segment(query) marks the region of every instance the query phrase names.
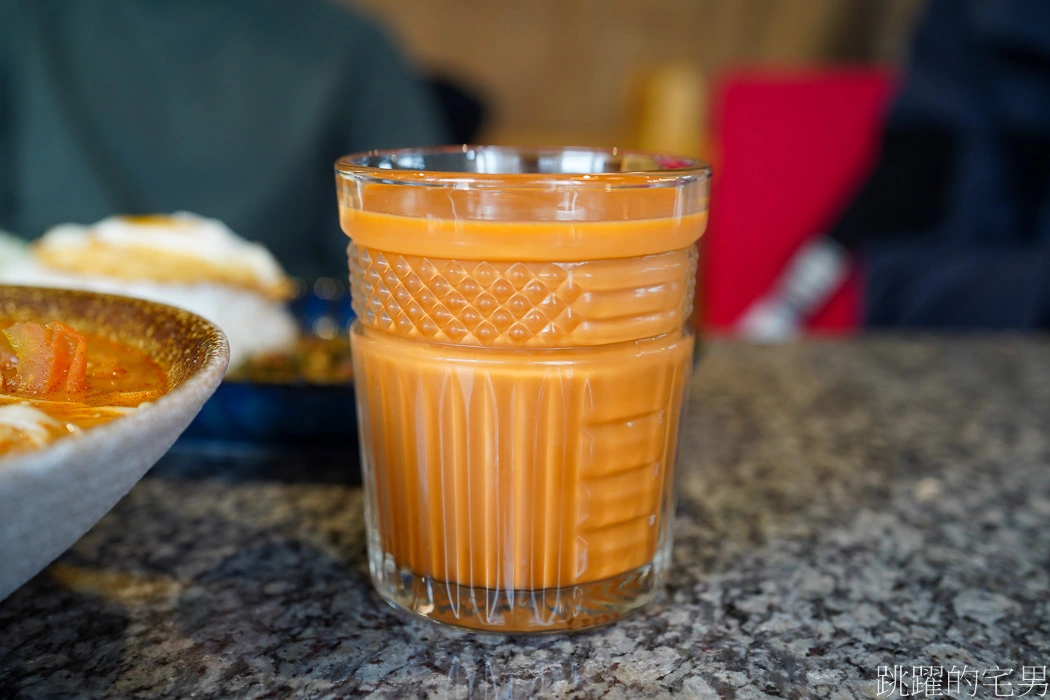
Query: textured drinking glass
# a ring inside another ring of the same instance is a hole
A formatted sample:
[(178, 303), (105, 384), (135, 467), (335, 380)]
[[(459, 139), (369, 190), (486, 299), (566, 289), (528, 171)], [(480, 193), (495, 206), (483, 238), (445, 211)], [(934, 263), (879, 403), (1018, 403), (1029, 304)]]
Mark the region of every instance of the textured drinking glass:
[(370, 569), (377, 591), (393, 605), (434, 621), (491, 632), (538, 632), (581, 628), (612, 621), (654, 598), (669, 564), (674, 497), (673, 476), (681, 412), (692, 368), (693, 336), (688, 325), (695, 285), (697, 241), (706, 226), (709, 168), (695, 161), (618, 150), (457, 147), (368, 153), (343, 158), (336, 164), (341, 226), (351, 239), (348, 254), (356, 322), (351, 331), (360, 428)]

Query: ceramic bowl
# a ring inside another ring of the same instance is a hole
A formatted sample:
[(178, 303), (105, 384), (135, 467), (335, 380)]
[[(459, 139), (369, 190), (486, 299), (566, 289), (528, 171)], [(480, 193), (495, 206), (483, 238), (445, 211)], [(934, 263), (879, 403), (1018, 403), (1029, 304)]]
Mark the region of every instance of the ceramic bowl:
[(57, 319), (81, 331), (97, 333), (145, 351), (167, 372), (171, 390), (153, 403), (116, 420), (84, 431), (80, 436), (57, 440), (42, 449), (0, 457), (0, 601), (45, 567), (80, 538), (120, 500), (173, 444), (222, 381), (230, 356), (226, 338), (216, 326), (189, 312), (147, 301), (80, 291), (23, 287), (0, 287), (0, 316), (6, 319), (47, 321)]

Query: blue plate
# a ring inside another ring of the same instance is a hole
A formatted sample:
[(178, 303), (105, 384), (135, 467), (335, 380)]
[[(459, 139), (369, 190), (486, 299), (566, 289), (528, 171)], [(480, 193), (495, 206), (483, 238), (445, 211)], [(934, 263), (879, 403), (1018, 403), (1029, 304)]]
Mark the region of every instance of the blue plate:
[[(182, 442), (203, 442), (357, 452), (357, 427), (354, 389), (352, 383), (337, 385), (323, 385), (301, 382), (285, 384), (225, 380), (183, 435)], [(330, 337), (333, 332), (346, 333), (354, 317), (349, 298), (339, 282), (326, 278), (315, 283), (310, 291), (302, 294), (290, 305), (304, 333)]]

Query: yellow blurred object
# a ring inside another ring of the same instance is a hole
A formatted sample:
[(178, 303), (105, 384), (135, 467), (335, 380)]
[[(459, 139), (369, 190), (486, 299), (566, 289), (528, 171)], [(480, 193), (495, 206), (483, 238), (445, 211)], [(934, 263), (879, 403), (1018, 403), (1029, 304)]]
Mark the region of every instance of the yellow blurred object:
[(707, 111), (707, 86), (703, 75), (695, 66), (685, 63), (669, 63), (657, 68), (642, 81), (635, 147), (645, 150), (697, 157), (704, 157)]
[[(676, 62), (662, 65), (644, 76), (638, 84), (631, 106), (634, 125), (634, 132), (631, 147), (650, 151), (702, 158), (709, 162), (713, 161), (708, 133), (709, 87), (700, 70), (688, 63)], [(697, 280), (691, 324), (699, 334), (703, 326), (701, 286)], [(703, 260), (704, 244), (702, 239), (697, 245), (699, 260)]]

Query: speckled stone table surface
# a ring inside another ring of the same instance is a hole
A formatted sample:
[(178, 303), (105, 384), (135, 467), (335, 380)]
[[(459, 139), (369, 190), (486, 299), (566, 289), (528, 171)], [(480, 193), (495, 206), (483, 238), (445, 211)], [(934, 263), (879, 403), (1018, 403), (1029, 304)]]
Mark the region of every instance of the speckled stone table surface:
[[(1012, 692), (1021, 694), (1024, 667), (1050, 666), (1050, 341), (1002, 337), (933, 339), (880, 338), (771, 347), (713, 343), (699, 366), (684, 432), (673, 566), (664, 602), (611, 627), (572, 636), (529, 638), (473, 636), (404, 620), (379, 602), (367, 579), (360, 488), (354, 484), (355, 461), (320, 455), (226, 455), (183, 448), (165, 458), (110, 514), (54, 565), (0, 604), (0, 696), (39, 698), (86, 697), (564, 697), (878, 697), (878, 668), (1012, 669)], [(980, 675), (976, 696), (995, 696), (987, 675)], [(964, 682), (955, 697), (973, 692)]]

